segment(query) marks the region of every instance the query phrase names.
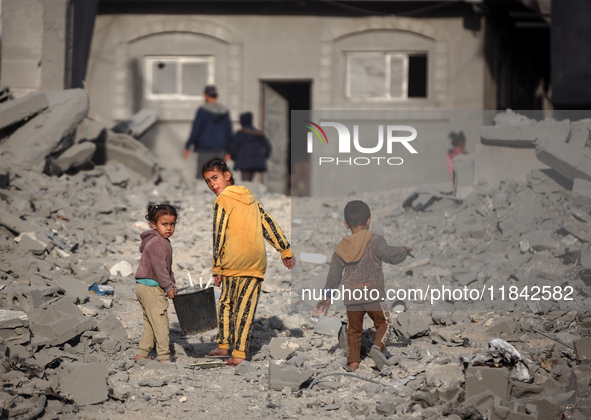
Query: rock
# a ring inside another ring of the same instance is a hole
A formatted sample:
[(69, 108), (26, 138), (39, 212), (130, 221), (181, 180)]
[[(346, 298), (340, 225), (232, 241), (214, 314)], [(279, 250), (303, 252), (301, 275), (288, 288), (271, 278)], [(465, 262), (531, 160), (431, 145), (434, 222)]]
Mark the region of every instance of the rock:
[(61, 392), (71, 396), (75, 403), (81, 405), (87, 405), (100, 403), (106, 401), (108, 397), (107, 381), (108, 373), (108, 366), (104, 363), (62, 363), (60, 366), (60, 372), (58, 373)]
[(277, 390), (281, 390), (286, 387), (296, 392), (303, 383), (313, 376), (314, 372), (309, 369), (300, 369), (277, 364), (276, 362), (270, 361), (269, 366), (268, 385), (270, 389)]

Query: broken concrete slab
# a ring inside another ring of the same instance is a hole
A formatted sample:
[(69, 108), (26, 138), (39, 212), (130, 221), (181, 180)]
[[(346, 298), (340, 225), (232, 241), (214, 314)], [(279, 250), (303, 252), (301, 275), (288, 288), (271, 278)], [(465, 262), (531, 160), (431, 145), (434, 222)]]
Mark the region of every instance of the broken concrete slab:
[(496, 322), (490, 327), (486, 330), (487, 334), (492, 335), (490, 336), (509, 335), (515, 333), (516, 325), (515, 321), (512, 318), (506, 317), (500, 319)]
[(104, 333), (108, 335), (108, 339), (107, 339), (101, 343), (101, 350), (107, 354), (115, 354), (128, 347), (128, 335), (127, 331), (119, 319), (114, 315), (110, 315), (98, 324), (98, 328), (99, 332)]
[(481, 140), (483, 144), (491, 145), (517, 147), (526, 147), (533, 148), (537, 139), (550, 139), (557, 141), (565, 142), (569, 136), (571, 128), (569, 120), (558, 121), (547, 119), (548, 120), (536, 121), (530, 120), (529, 124), (520, 122), (516, 125), (506, 125), (484, 126), (481, 129)]
[(66, 298), (60, 298), (46, 303), (35, 309), (29, 313), (30, 328), (35, 336), (43, 337), (47, 339), (50, 345), (54, 346), (62, 344), (75, 337), (85, 331), (96, 327), (96, 322), (92, 319), (85, 317), (80, 310), (71, 301)]
[(56, 158), (52, 158), (50, 164), (55, 170), (55, 175), (59, 175), (62, 173), (66, 172), (72, 168), (78, 167), (89, 162), (96, 151), (96, 144), (88, 141), (76, 144), (67, 149)]
[(22, 311), (17, 311), (0, 309), (0, 342), (11, 344), (17, 344), (28, 343), (30, 340), (29, 321), (26, 313)]
[(131, 178), (131, 175), (127, 169), (126, 166), (121, 163), (115, 162), (109, 162), (104, 168), (107, 176), (109, 180), (113, 185), (117, 185), (125, 187)]
[[(535, 149), (492, 146), (481, 144), (475, 145), (474, 183), (485, 182), (492, 187), (497, 187), (504, 179), (512, 179), (518, 181), (526, 181), (528, 175), (534, 169), (545, 169), (549, 167), (539, 161), (534, 150)], [(515, 165), (514, 162), (519, 162), (519, 165)]]
[(301, 385), (314, 375), (314, 371), (310, 369), (295, 368), (295, 367), (279, 364), (273, 361), (269, 361), (268, 386), (271, 389), (280, 391), (287, 387), (293, 391), (297, 391)]
[(108, 397), (107, 379), (108, 375), (108, 367), (106, 363), (75, 363), (61, 363), (58, 374), (60, 386), (60, 392), (70, 396), (75, 403), (81, 405), (87, 405), (100, 403), (106, 401)]
[(581, 208), (587, 212), (591, 212), (591, 181), (584, 179), (578, 178), (574, 180), (572, 190), (572, 203)]
[(47, 108), (49, 104), (47, 96), (45, 92), (34, 92), (15, 100), (7, 101), (0, 103), (0, 130), (4, 129), (20, 122), (22, 122), (34, 116)]
[(32, 118), (30, 122), (17, 129), (5, 142), (3, 146), (4, 152), (9, 154), (13, 162), (25, 164), (39, 171), (44, 169), (46, 157), (53, 153), (57, 153), (73, 144), (73, 135), (78, 125), (87, 114), (89, 107), (89, 100), (87, 92), (82, 89), (70, 89), (65, 91), (46, 92), (49, 104), (49, 108)]
[(579, 178), (591, 181), (591, 150), (587, 149), (582, 149), (575, 146), (562, 142), (557, 142), (550, 140), (538, 140), (536, 143), (536, 153), (537, 159), (551, 167), (565, 177), (573, 181)]
[(158, 178), (159, 166), (152, 152), (145, 146), (134, 138), (128, 135), (114, 133), (109, 130), (105, 130), (97, 141), (97, 150), (92, 160), (97, 164), (102, 165), (109, 161), (115, 161), (119, 162), (148, 179), (154, 180)]
[(493, 368), (484, 366), (480, 367), (470, 366), (465, 373), (465, 393), (466, 391), (465, 399), (467, 400), (488, 390), (495, 396), (504, 401), (509, 399), (509, 395), (510, 373), (508, 369), (504, 368)]
[(560, 192), (572, 189), (573, 181), (568, 179), (552, 169), (534, 169), (527, 177), (528, 184), (536, 194), (550, 194), (556, 192)]
[(158, 122), (158, 117), (155, 111), (145, 108), (143, 108), (127, 120), (118, 124), (112, 128), (113, 132), (127, 134), (137, 138), (141, 137), (151, 127)]

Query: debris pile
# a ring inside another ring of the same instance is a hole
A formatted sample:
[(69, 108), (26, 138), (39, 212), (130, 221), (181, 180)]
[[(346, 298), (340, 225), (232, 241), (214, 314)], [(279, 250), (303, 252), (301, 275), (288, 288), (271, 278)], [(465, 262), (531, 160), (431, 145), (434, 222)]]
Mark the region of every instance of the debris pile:
[[(366, 320), (360, 369), (346, 373), (346, 311), (339, 301), (317, 319), (311, 312), (315, 302), (301, 298), (304, 288), (323, 288), (333, 248), (347, 233), (342, 224), (342, 209), (350, 197), (292, 199), (268, 193), (256, 194), (290, 239), (299, 262), (290, 273), (272, 250), (253, 329), (249, 359), (236, 368), (203, 358), (215, 345), (216, 330), (185, 336), (171, 303), (169, 307), (174, 363), (161, 364), (151, 358), (132, 361), (143, 331), (141, 312), (134, 293), (134, 273), (139, 257), (139, 232), (150, 228), (143, 219), (146, 203), (168, 201), (179, 207), (179, 222), (173, 239), (174, 270), (179, 288), (188, 286), (189, 277), (211, 279), (211, 220), (214, 197), (203, 184), (160, 169), (153, 155), (130, 135), (111, 131), (84, 120), (89, 105), (84, 91), (44, 92), (0, 103), (0, 336), (1, 366), (0, 418), (138, 418), (158, 412), (158, 416), (235, 416), (239, 411), (255, 418), (270, 418), (523, 419), (591, 418), (591, 292), (591, 224), (588, 170), (581, 157), (588, 154), (589, 123), (552, 121), (535, 123), (515, 115), (500, 116), (496, 126), (483, 128), (481, 146), (498, 150), (488, 155), (477, 152), (456, 167), (456, 189), (428, 186), (412, 190), (381, 191), (354, 197), (366, 201), (372, 209), (372, 230), (383, 235), (390, 244), (411, 246), (416, 257), (396, 266), (383, 265), (388, 290), (485, 290), (482, 298), (414, 294), (390, 300), (394, 333), (378, 365), (370, 355), (373, 336), (370, 320)], [(504, 179), (485, 178), (489, 156), (512, 155), (517, 149), (521, 160), (504, 162), (524, 173), (506, 171)], [(144, 123), (131, 120), (120, 131), (133, 132)], [(531, 156), (542, 166), (524, 169)], [(505, 121), (521, 122), (515, 128)]]

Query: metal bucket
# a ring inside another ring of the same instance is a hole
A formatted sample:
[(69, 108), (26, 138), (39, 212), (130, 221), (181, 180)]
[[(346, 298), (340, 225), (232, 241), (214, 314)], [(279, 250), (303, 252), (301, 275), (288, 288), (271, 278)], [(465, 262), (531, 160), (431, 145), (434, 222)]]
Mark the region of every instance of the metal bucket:
[(217, 314), (214, 289), (213, 287), (197, 290), (186, 293), (178, 293), (173, 300), (174, 305), (182, 333), (186, 335), (196, 334), (217, 328)]

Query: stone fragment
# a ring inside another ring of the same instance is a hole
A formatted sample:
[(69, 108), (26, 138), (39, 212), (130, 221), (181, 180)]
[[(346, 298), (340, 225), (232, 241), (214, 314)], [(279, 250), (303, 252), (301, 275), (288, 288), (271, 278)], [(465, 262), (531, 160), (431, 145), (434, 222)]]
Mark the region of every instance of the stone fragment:
[(111, 275), (115, 276), (119, 276), (126, 277), (134, 273), (134, 272), (133, 268), (129, 262), (125, 261), (121, 261), (113, 266), (111, 268), (109, 271)]
[(15, 100), (7, 101), (0, 103), (0, 130), (11, 126), (15, 124), (26, 120), (34, 116), (45, 109), (49, 106), (48, 98), (45, 92), (34, 92)]
[(456, 389), (460, 388), (464, 381), (463, 368), (459, 363), (450, 363), (442, 365), (439, 365), (431, 363), (426, 368), (425, 373), (427, 385), (437, 389), (441, 392), (445, 392), (452, 389)]
[(60, 392), (69, 395), (76, 404), (83, 405), (97, 404), (106, 401), (108, 397), (107, 379), (108, 375), (108, 367), (106, 363), (61, 363), (59, 374)]
[(58, 299), (48, 302), (35, 309), (29, 313), (30, 328), (34, 335), (46, 338), (50, 344), (54, 346), (62, 344), (85, 331), (96, 327), (96, 322), (92, 319), (84, 317), (80, 310), (70, 301), (65, 298), (58, 298)]
[(269, 344), (269, 351), (273, 359), (277, 360), (282, 359), (286, 360), (290, 358), (298, 350), (299, 346), (298, 344), (290, 341), (289, 339), (280, 337), (273, 337)]
[(92, 142), (83, 142), (74, 145), (66, 150), (56, 158), (52, 160), (52, 165), (59, 171), (58, 174), (65, 172), (72, 168), (80, 166), (90, 161), (96, 150), (96, 145)]
[(110, 163), (104, 166), (105, 171), (110, 182), (114, 185), (126, 186), (129, 181), (131, 177), (130, 173), (124, 165), (120, 163)]
[(504, 368), (476, 367), (472, 366), (465, 371), (465, 399), (467, 400), (488, 390), (496, 397), (497, 397), (504, 401), (509, 398), (509, 393), (510, 373), (508, 369)]
[(127, 343), (128, 335), (127, 331), (119, 319), (114, 315), (110, 315), (98, 324), (98, 328), (99, 332), (108, 334), (108, 339), (101, 344), (101, 350), (108, 354), (115, 354), (122, 350), (127, 348)]
[(287, 387), (296, 392), (302, 384), (313, 376), (314, 371), (308, 369), (304, 369), (278, 364), (273, 361), (269, 361), (268, 387), (271, 389), (280, 391)]
[(516, 325), (515, 321), (511, 318), (501, 318), (485, 331), (488, 335), (488, 336), (509, 335), (513, 334), (515, 331)]

